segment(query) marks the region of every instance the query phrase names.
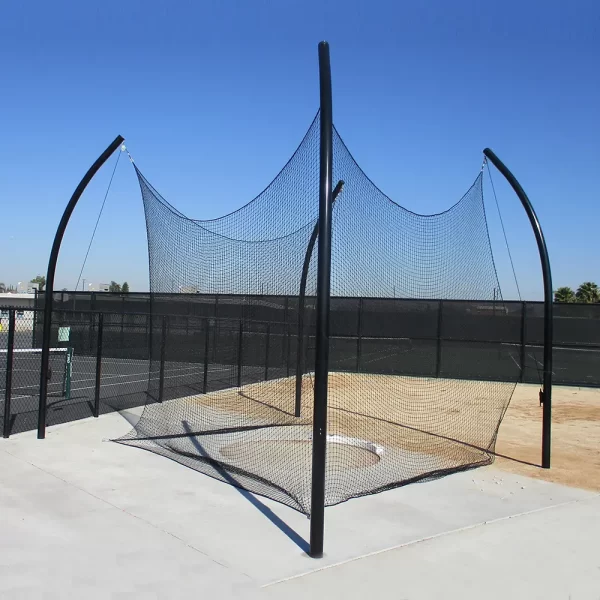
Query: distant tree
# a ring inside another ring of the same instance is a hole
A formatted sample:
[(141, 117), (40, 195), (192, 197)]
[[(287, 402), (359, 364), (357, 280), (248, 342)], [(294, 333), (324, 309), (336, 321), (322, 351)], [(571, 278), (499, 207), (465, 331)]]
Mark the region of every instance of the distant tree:
[(127, 282), (124, 282), (121, 287), (121, 292), (124, 293), (129, 293), (129, 286)]
[(44, 288), (46, 283), (46, 279), (44, 276), (38, 275), (29, 282), (38, 284), (38, 290), (42, 292)]
[(554, 294), (554, 301), (560, 303), (570, 303), (575, 302), (576, 298), (574, 291), (569, 287), (565, 286), (557, 289)]
[(578, 302), (587, 303), (596, 303), (600, 302), (600, 289), (596, 283), (592, 282), (583, 282), (578, 288), (576, 294), (576, 298)]
[(0, 293), (5, 293), (7, 290), (6, 285), (2, 282), (0, 282)]
[(115, 281), (111, 281), (110, 285), (109, 286), (109, 292), (115, 292), (117, 293), (121, 291), (121, 286), (117, 283)]

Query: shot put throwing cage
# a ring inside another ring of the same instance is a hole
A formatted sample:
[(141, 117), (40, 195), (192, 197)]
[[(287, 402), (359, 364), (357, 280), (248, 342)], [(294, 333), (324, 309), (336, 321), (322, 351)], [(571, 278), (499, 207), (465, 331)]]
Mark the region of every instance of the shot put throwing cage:
[[(319, 187), (318, 222), (315, 226), (307, 248), (302, 277), (300, 301), (304, 302), (307, 271), (313, 248), (317, 242), (318, 256), (316, 280), (315, 326), (314, 401), (312, 423), (312, 460), (310, 506), (310, 555), (315, 558), (323, 556), (324, 518), (326, 483), (326, 452), (328, 440), (327, 417), (330, 338), (331, 255), (332, 233), (332, 205), (343, 184), (342, 180), (333, 190), (333, 140), (332, 95), (329, 46), (325, 41), (319, 45), (320, 98)], [(539, 400), (543, 406), (542, 445), (542, 468), (550, 468), (551, 430), (552, 351), (552, 285), (549, 258), (542, 230), (532, 205), (518, 181), (505, 165), (490, 149), (486, 148), (483, 154), (503, 175), (518, 197), (528, 217), (536, 239), (542, 269), (544, 290), (543, 381)], [(49, 259), (46, 280), (41, 361), (38, 431), (38, 439), (44, 439), (46, 430), (47, 376), (51, 343), (53, 298), (55, 271), (63, 235), (77, 202), (95, 174), (125, 140), (119, 135), (97, 159), (80, 182), (67, 205), (56, 232)], [(295, 416), (300, 414), (304, 352), (298, 351), (295, 396)], [(303, 344), (304, 310), (298, 310), (299, 348)]]

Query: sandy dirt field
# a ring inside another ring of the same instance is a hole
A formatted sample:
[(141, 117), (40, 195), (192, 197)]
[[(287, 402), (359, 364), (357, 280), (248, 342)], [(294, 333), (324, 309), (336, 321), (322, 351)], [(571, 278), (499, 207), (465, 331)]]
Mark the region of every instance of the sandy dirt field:
[[(356, 437), (376, 443), (439, 456), (451, 461), (471, 458), (473, 462), (493, 437), (498, 420), (505, 409), (513, 385), (498, 383), (334, 373), (330, 375), (329, 396), (329, 433)], [(554, 386), (553, 398), (552, 469), (541, 469), (541, 435), (542, 409), (539, 405), (538, 387), (534, 385), (517, 385), (499, 430), (496, 446), (496, 466), (502, 470), (576, 487), (600, 491), (600, 389), (592, 389)], [(190, 405), (199, 408), (198, 404), (216, 407), (242, 419), (249, 417), (283, 425), (310, 425), (313, 407), (312, 380), (306, 375), (303, 382), (302, 418), (293, 417), (294, 397), (294, 381), (290, 378), (248, 385), (240, 390), (232, 389), (187, 399)]]
[(538, 387), (531, 385), (518, 385), (500, 429), (496, 449), (497, 457), (495, 465), (504, 470), (554, 482), (600, 492), (600, 389), (554, 386), (553, 391), (552, 444), (551, 469), (541, 469), (541, 438), (542, 410), (538, 401)]

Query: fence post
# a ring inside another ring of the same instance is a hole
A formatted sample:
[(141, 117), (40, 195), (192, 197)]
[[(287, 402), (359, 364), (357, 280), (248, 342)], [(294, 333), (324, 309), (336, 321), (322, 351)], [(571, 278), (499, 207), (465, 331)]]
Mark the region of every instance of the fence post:
[(102, 352), (103, 328), (103, 313), (99, 313), (98, 318), (97, 344), (96, 359), (95, 389), (94, 411), (93, 416), (97, 418), (99, 416), (100, 404), (100, 388), (101, 384)]
[(215, 363), (217, 362), (217, 341), (221, 334), (221, 328), (219, 319), (217, 315), (218, 311), (218, 296), (215, 296), (215, 311), (214, 332), (215, 330), (214, 337), (214, 343), (212, 349), (212, 362)]
[(14, 337), (15, 331), (15, 308), (9, 310), (9, 325), (7, 345), (6, 364), (5, 400), (4, 405), (3, 434), (4, 439), (10, 437), (11, 408), (12, 380), (13, 364)]
[(363, 297), (359, 298), (358, 311), (357, 336), (357, 353), (356, 368), (357, 374), (361, 372), (362, 343), (362, 327), (363, 305)]
[(441, 373), (442, 345), (441, 342), (443, 322), (443, 301), (439, 299), (438, 306), (438, 320), (437, 327), (436, 368), (436, 377), (439, 378)]
[(165, 361), (166, 349), (167, 327), (168, 316), (163, 314), (162, 321), (161, 350), (160, 357), (160, 364), (159, 387), (159, 396), (158, 401), (162, 404), (164, 393), (164, 381)]
[(291, 349), (291, 338), (290, 325), (288, 324), (286, 328), (286, 332), (285, 334), (287, 342), (286, 347), (286, 376), (290, 378), (290, 371)]
[(203, 384), (203, 393), (206, 394), (207, 393), (208, 379), (209, 352), (210, 350), (209, 340), (210, 336), (210, 319), (206, 317), (205, 324), (205, 334), (204, 357), (204, 361)]
[(268, 379), (268, 374), (270, 347), (270, 324), (268, 321), (266, 329), (266, 338), (265, 359), (265, 363), (264, 380), (267, 381)]
[(153, 358), (153, 335), (152, 337), (153, 319), (152, 314), (146, 314), (146, 336), (147, 340), (148, 360), (150, 364)]
[[(93, 349), (93, 341), (94, 319), (94, 313), (90, 312), (89, 321), (89, 351), (91, 355), (91, 353)], [(74, 319), (74, 314), (73, 317)]]
[(122, 297), (121, 309), (121, 313), (120, 334), (120, 343), (122, 349), (124, 345), (124, 327), (125, 305), (125, 296)]
[(239, 330), (238, 345), (238, 365), (237, 386), (239, 389), (242, 385), (242, 364), (243, 342), (243, 322), (244, 321), (240, 320)]
[(521, 338), (520, 359), (520, 365), (521, 369), (520, 378), (520, 382), (523, 383), (526, 366), (525, 362), (526, 360), (526, 302), (522, 301), (521, 304), (521, 317), (520, 334)]
[(288, 320), (289, 300), (288, 296), (284, 296), (284, 323), (283, 338), (282, 342), (284, 345), (284, 353), (286, 364), (286, 376), (289, 377), (290, 375), (290, 367), (289, 363), (290, 355), (290, 350), (289, 346), (290, 342), (289, 333)]
[(34, 288), (35, 299), (34, 300), (34, 307), (32, 319), (32, 348), (36, 348), (36, 336), (37, 314), (37, 307), (38, 303), (37, 294), (37, 288)]

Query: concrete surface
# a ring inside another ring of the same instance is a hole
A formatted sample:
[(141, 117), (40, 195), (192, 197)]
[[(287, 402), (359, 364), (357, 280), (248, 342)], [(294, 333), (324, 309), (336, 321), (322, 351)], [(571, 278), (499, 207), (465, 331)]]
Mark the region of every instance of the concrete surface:
[(461, 598), (495, 600), (516, 599), (575, 600), (600, 598), (600, 560), (599, 556), (600, 500), (596, 497), (462, 530), (321, 570), (308, 576), (295, 578), (265, 587), (266, 598), (293, 600), (307, 598), (307, 590), (317, 590), (321, 598), (392, 598), (402, 600)]
[(507, 474), (493, 467), (453, 475), (445, 478), (351, 501), (326, 510), (326, 557), (316, 562), (305, 555), (310, 524), (304, 516), (283, 505), (242, 492), (152, 453), (101, 440), (124, 434), (131, 426), (119, 413), (50, 428), (46, 441), (36, 441), (33, 431), (0, 441), (0, 598), (190, 598), (296, 598), (317, 595), (327, 598), (589, 598), (600, 599), (600, 497), (593, 493)]

